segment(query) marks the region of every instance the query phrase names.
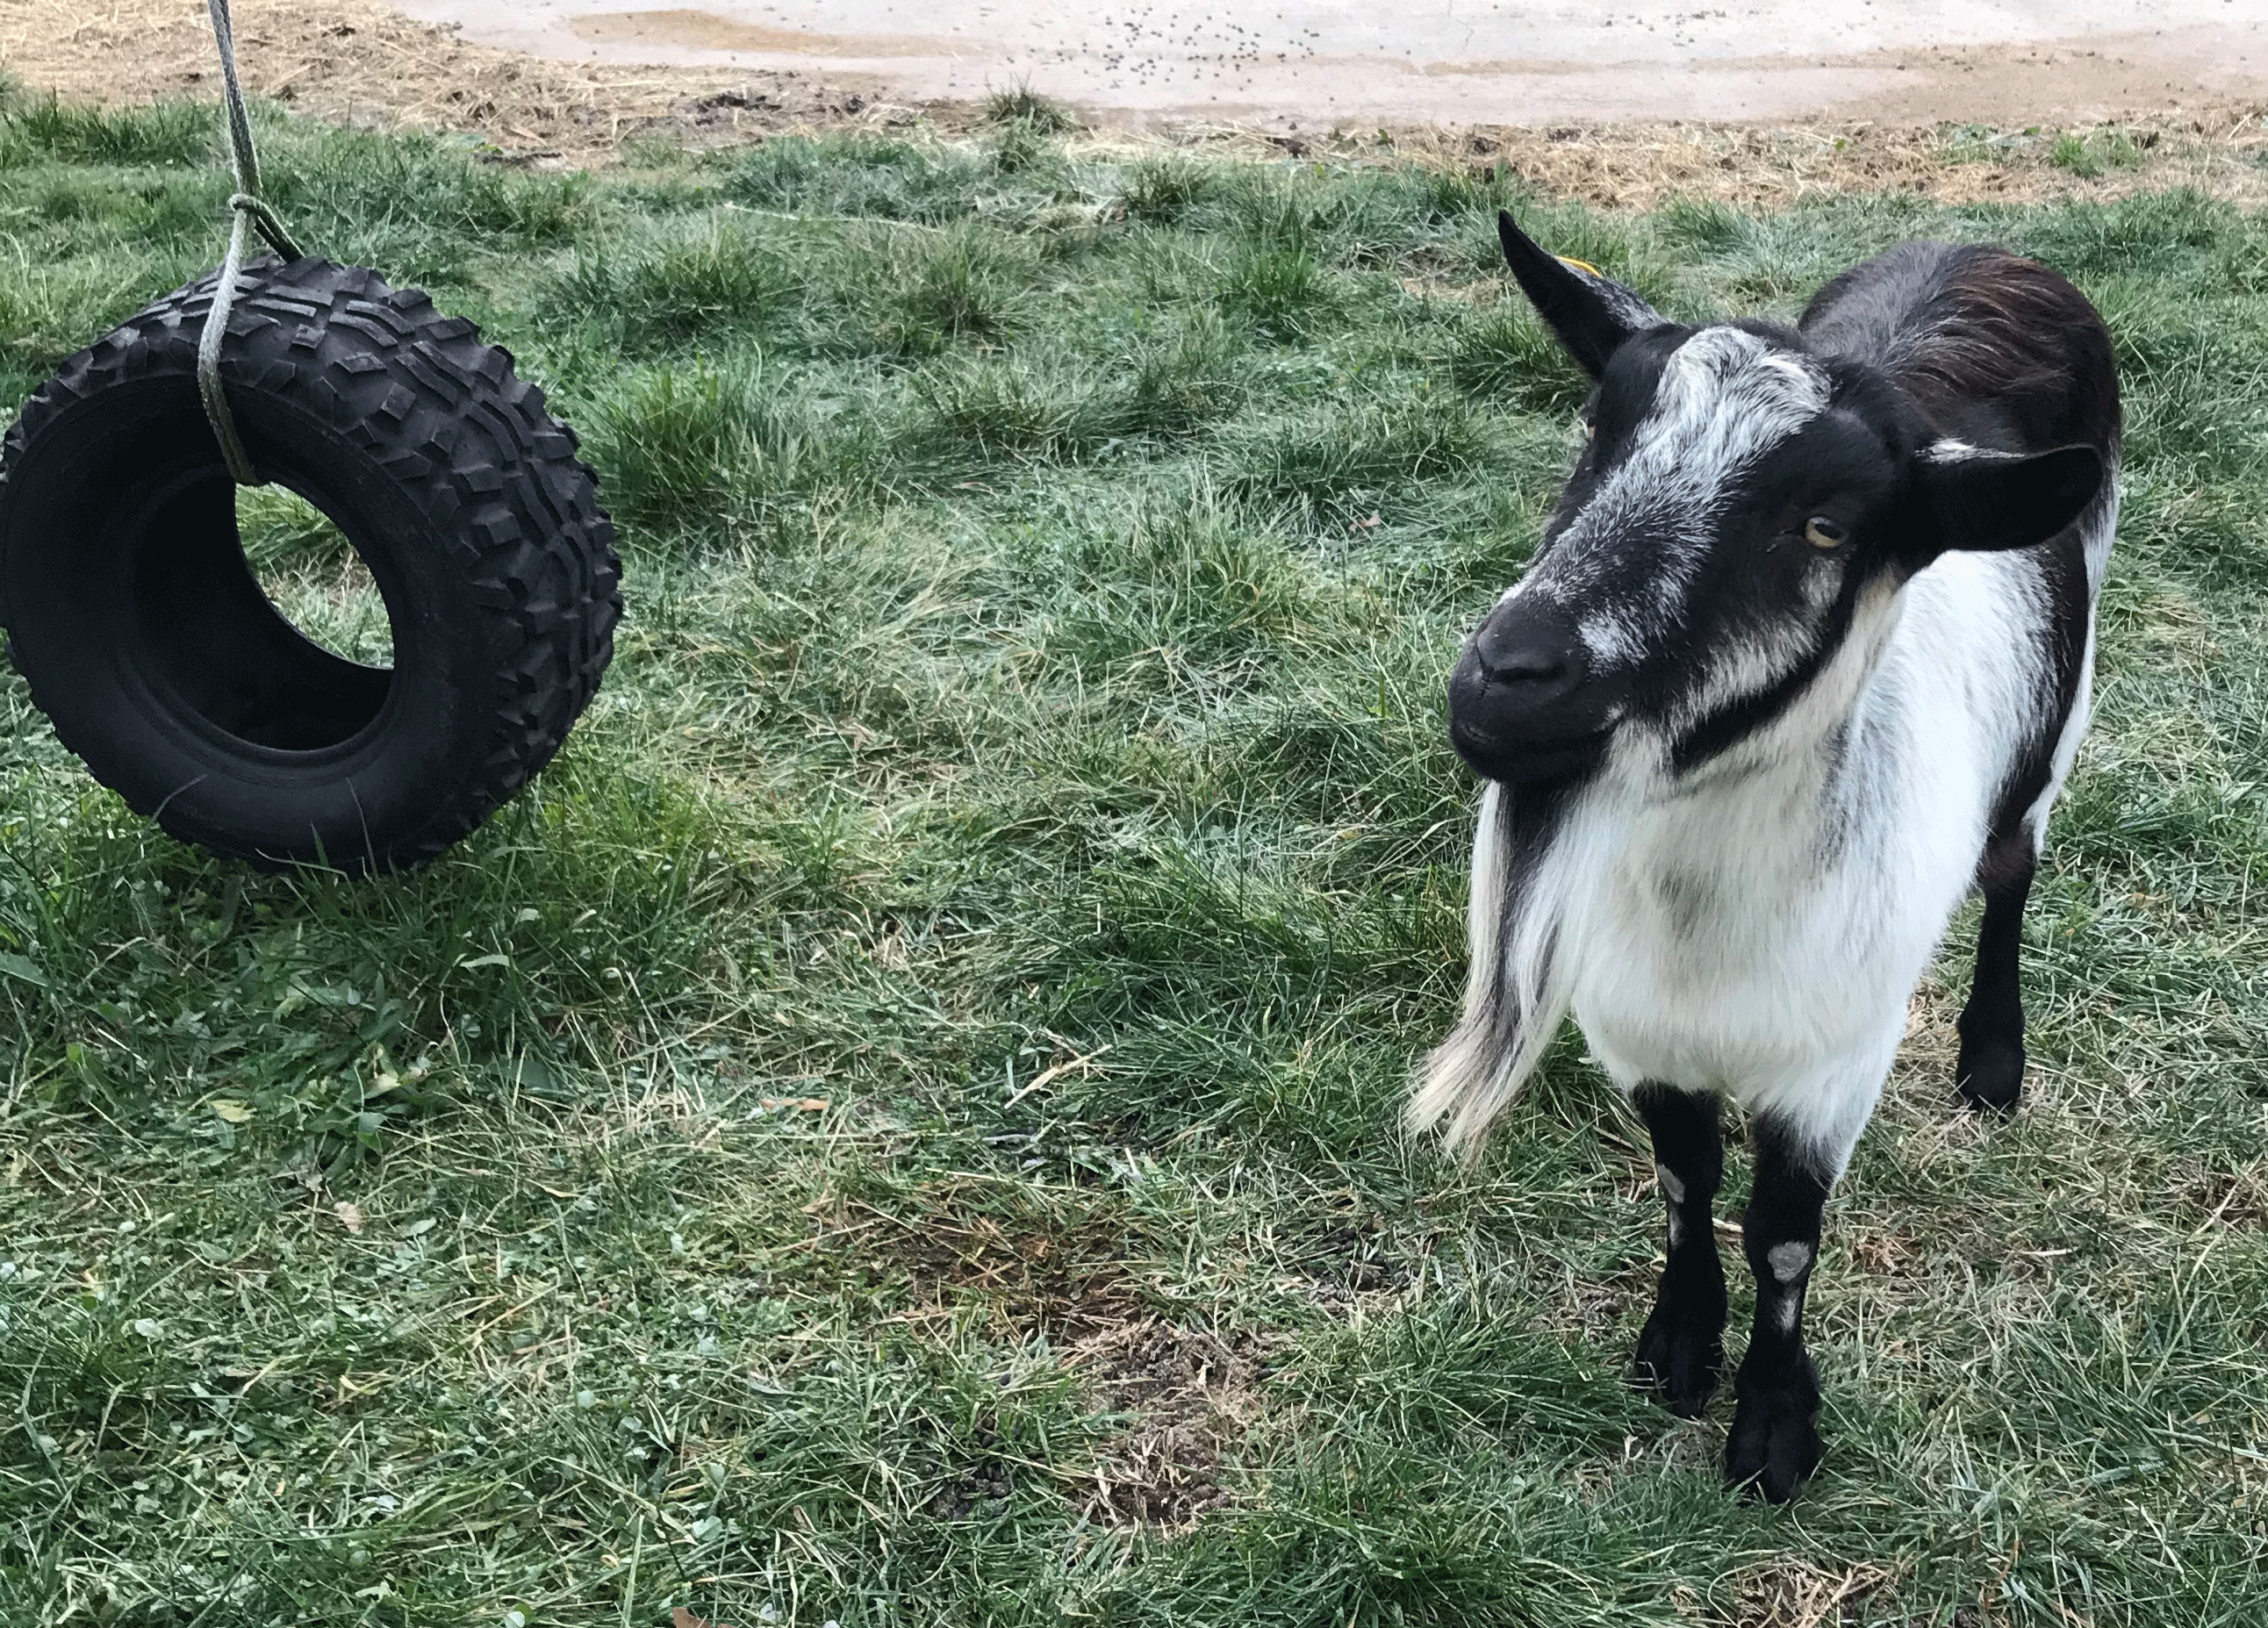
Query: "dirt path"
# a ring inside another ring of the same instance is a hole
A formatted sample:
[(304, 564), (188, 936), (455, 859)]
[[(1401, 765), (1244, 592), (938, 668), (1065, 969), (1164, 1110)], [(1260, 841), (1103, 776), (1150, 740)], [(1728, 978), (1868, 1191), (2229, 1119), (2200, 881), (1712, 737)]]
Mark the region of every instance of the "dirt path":
[[(2184, 182), (2253, 202), (2268, 201), (2268, 0), (2172, 0), (2146, 50), (2133, 46), (2139, 0), (2099, 0), (2085, 37), (2043, 35), (2044, 0), (1879, 2), (1911, 35), (1923, 16), (1940, 47), (1890, 44), (1866, 0), (1749, 0), (1684, 14), (1621, 0), (1609, 10), (1427, 0), (1390, 34), (1375, 20), (1387, 8), (1322, 0), (1256, 0), (1268, 26), (1156, 3), (1085, 13), (1078, 23), (1043, 26), (1024, 6), (946, 0), (923, 6), (924, 33), (892, 33), (880, 25), (914, 0), (718, 0), (738, 11), (577, 10), (559, 0), (406, 0), (423, 15), (469, 18), (468, 26), (417, 19), (379, 0), (235, 0), (241, 63), (249, 88), (327, 119), (465, 133), (494, 161), (556, 166), (608, 162), (640, 135), (697, 144), (733, 144), (795, 129), (967, 129), (981, 121), (984, 92), (1020, 83), (1064, 97), (1094, 122), (1083, 141), (1174, 140), (1292, 155), (1410, 153), (1507, 166), (1551, 193), (1640, 208), (1676, 194), (1769, 208), (1814, 189), (1905, 189), (1952, 200), (2117, 192)], [(0, 69), (36, 90), (116, 103), (217, 93), (202, 0), (0, 0)], [(2105, 163), (2056, 161), (2058, 130), (2115, 117)], [(1344, 93), (1362, 114), (1333, 113), (1329, 96)]]
[(1086, 9), (974, 0), (714, 0), (707, 9), (621, 6), (620, 0), (403, 0), (413, 15), (463, 26), (466, 38), (556, 57), (808, 71), (874, 79), (900, 100), (965, 99), (1019, 83), (1106, 115), (1138, 119), (1211, 118), (1309, 129), (1356, 121), (1403, 124), (1762, 119), (2088, 121), (2210, 99), (2268, 97), (2268, 5), (2251, 0), (1611, 0), (1603, 4), (1524, 0), (1420, 0), (1399, 6), (1334, 0), (1142, 0)]

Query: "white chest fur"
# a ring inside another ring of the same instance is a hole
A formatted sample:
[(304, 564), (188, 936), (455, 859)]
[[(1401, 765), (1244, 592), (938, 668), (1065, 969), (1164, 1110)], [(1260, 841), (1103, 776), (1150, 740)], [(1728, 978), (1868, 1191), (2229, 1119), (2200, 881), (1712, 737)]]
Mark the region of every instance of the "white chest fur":
[(1610, 772), (1579, 804), (1544, 869), (1534, 903), (1558, 912), (1552, 978), (1601, 1064), (1625, 1089), (1645, 1080), (1725, 1094), (1750, 1109), (1770, 1109), (1809, 1133), (1823, 1149), (1845, 1149), (1867, 1118), (1903, 1031), (1908, 1000), (1977, 866), (1993, 799), (2051, 701), (2037, 668), (2012, 656), (2037, 637), (2027, 624), (2045, 612), (2029, 561), (2004, 556), (1954, 556), (1921, 575), (1850, 641), (1851, 669), (1823, 674), (1802, 708), (1717, 769), (1669, 791), (1644, 775)]
[(1935, 776), (1941, 807), (1967, 816), (1932, 822), (1939, 831), (1856, 828), (1841, 805), (1852, 788), (1837, 784), (1827, 763), (1805, 772), (1742, 781), (1669, 807), (1646, 807), (1618, 820), (1587, 875), (1571, 879), (1559, 942), (1571, 1009), (1600, 1064), (1626, 1090), (1643, 1080), (1727, 1094), (1749, 1109), (1771, 1109), (1831, 1144), (1854, 1118), (1861, 1124), (1903, 1028), (1906, 1002), (1977, 864), (1987, 788)]

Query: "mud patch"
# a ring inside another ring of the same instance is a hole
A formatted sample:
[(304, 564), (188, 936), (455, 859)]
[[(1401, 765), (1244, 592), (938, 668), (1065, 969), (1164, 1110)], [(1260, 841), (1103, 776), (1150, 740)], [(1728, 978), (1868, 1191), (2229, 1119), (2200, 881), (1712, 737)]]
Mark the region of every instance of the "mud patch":
[(1265, 1341), (1249, 1333), (1217, 1334), (1152, 1320), (1100, 1332), (1065, 1352), (1066, 1364), (1083, 1376), (1095, 1399), (1108, 1411), (1133, 1413), (1136, 1420), (1101, 1454), (1081, 1501), (1084, 1515), (1104, 1523), (1181, 1530), (1232, 1499), (1221, 1484), (1224, 1453), (1238, 1440), (1262, 1408), (1257, 1387), (1267, 1373)]

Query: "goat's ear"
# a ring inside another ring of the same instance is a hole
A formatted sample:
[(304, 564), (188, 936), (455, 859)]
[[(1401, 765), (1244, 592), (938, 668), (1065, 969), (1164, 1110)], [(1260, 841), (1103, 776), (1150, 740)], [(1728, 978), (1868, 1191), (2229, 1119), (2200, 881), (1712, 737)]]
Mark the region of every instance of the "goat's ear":
[(1595, 380), (1616, 350), (1631, 334), (1664, 324), (1664, 319), (1634, 291), (1587, 265), (1552, 255), (1523, 233), (1506, 211), (1498, 211), (1498, 236), (1508, 267), (1537, 313), (1576, 362)]
[(2098, 496), (2105, 475), (2104, 461), (2092, 446), (2073, 446), (2027, 456), (1989, 451), (1956, 441), (1940, 440), (1919, 450), (1913, 466), (1917, 491), (1926, 512), (1933, 549), (1996, 550), (2021, 548), (2046, 541), (2069, 526)]

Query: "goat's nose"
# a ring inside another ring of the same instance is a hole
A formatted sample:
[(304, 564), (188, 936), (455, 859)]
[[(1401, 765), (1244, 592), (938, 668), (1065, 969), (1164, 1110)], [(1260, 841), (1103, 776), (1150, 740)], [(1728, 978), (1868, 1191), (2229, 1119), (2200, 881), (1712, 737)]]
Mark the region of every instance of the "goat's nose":
[(1514, 602), (1499, 607), (1469, 639), (1449, 679), (1447, 695), (1451, 741), (1471, 765), (1484, 776), (1514, 785), (1575, 774), (1602, 754), (1611, 696), (1593, 681), (1587, 649), (1573, 620), (1556, 609)]
[(1564, 686), (1572, 674), (1572, 663), (1565, 642), (1539, 638), (1533, 628), (1509, 628), (1491, 624), (1482, 628), (1475, 642), (1475, 652), (1486, 679), (1492, 684), (1533, 686), (1540, 689)]

